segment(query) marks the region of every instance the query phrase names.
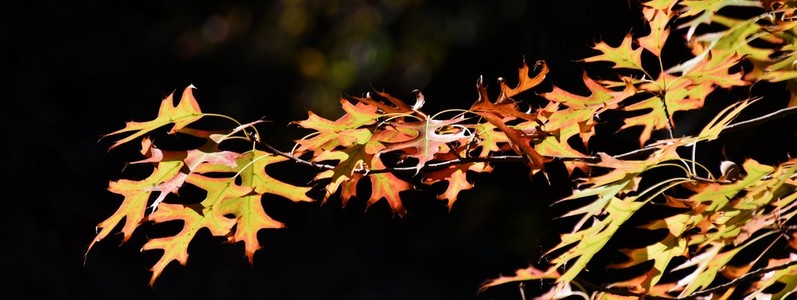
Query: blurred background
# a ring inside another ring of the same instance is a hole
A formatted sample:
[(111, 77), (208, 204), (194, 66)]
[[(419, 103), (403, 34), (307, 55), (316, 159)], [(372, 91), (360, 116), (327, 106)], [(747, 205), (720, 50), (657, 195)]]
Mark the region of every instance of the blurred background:
[(548, 204), (562, 192), (527, 180), (525, 168), (501, 165), (492, 174), (474, 177), (476, 188), (463, 192), (450, 213), (432, 190), (408, 196), (405, 204), (411, 212), (404, 218), (393, 217), (384, 200), (365, 211), (363, 201), (354, 200), (345, 210), (338, 202), (293, 204), (283, 199), (266, 199), (273, 216), (289, 228), (259, 233), (263, 248), (256, 253), (253, 266), (247, 262), (241, 244), (228, 245), (204, 232), (191, 243), (188, 266), (169, 265), (153, 287), (149, 287), (150, 267), (160, 254), (138, 251), (154, 228), (144, 224), (125, 245), (116, 234), (94, 246), (84, 266), (83, 256), (95, 233), (95, 226), (114, 212), (122, 198), (105, 190), (109, 181), (121, 178), (124, 162), (138, 158), (136, 145), (107, 152), (108, 142), (98, 137), (124, 126), (124, 121), (152, 119), (162, 98), (193, 83), (202, 111), (230, 115), (243, 122), (264, 118), (272, 122), (260, 129), (276, 147), (289, 150), (295, 137), (285, 126), (291, 121), (306, 118), (308, 109), (328, 118), (338, 118), (340, 94), (360, 96), (376, 88), (412, 103), (412, 89), (419, 89), (426, 95), (425, 113), (470, 106), (476, 99), (475, 82), (481, 75), (494, 93), (498, 76), (513, 82), (523, 61), (546, 60), (551, 68), (547, 81), (575, 92), (585, 91), (580, 81), (584, 65), (575, 61), (590, 56), (593, 42), (603, 39), (615, 46), (640, 20), (637, 1), (532, 1), (510, 0), (493, 1), (353, 0), (327, 1), (288, 0), (272, 1), (5, 1), (0, 10), (0, 72), (4, 72), (1, 115), (6, 185), (2, 271), (7, 276), (0, 291), (3, 299), (175, 299), (247, 296), (262, 299), (521, 299), (516, 284), (476, 293), (481, 282), (532, 264), (556, 238)]

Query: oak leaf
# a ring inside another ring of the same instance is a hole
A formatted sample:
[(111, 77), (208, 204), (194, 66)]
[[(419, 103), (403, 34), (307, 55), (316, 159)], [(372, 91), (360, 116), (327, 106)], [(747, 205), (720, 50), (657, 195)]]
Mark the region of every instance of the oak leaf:
[[(576, 95), (554, 86), (551, 92), (544, 93), (540, 95), (550, 101), (549, 105), (542, 109), (540, 118), (543, 122), (543, 127), (546, 132), (558, 132), (558, 139), (564, 147), (568, 147), (566, 141), (574, 135), (579, 134), (584, 145), (588, 146), (589, 138), (595, 134), (594, 126), (596, 125), (595, 117), (607, 110), (618, 108), (620, 102), (636, 94), (637, 90), (630, 81), (626, 81), (622, 91), (615, 91), (604, 86), (592, 79), (584, 72), (582, 78), (590, 92), (589, 96)], [(560, 109), (558, 104), (567, 105), (567, 109)]]
[(477, 90), (479, 97), (469, 110), (483, 116), (488, 115), (494, 115), (496, 119), (515, 118), (530, 121), (535, 121), (537, 116), (519, 110), (517, 102), (511, 98), (520, 93), (528, 90), (538, 85), (544, 80), (546, 75), (549, 71), (547, 64), (543, 61), (538, 61), (535, 65), (535, 69), (539, 68), (535, 76), (531, 78), (529, 76), (529, 67), (524, 63), (519, 72), (518, 86), (510, 88), (503, 79), (499, 80), (501, 88), (501, 93), (495, 103), (491, 101), (482, 82), (481, 77), (477, 82)]
[[(514, 87), (509, 87), (503, 78), (499, 78), (499, 82), (501, 90), (501, 93), (498, 98), (497, 103), (498, 104), (508, 103), (508, 100), (516, 95), (528, 90), (540, 84), (544, 80), (546, 75), (550, 71), (545, 61), (540, 60), (535, 63), (534, 68), (535, 70), (539, 69), (534, 77), (530, 77), (529, 73), (530, 69), (524, 61), (518, 72), (518, 84)], [(508, 109), (504, 110), (511, 115), (514, 114), (514, 109)], [(480, 103), (481, 105), (490, 106), (489, 101), (485, 103)], [(516, 115), (516, 117), (525, 118), (521, 115)], [(510, 106), (501, 106), (505, 108)], [(495, 109), (487, 109), (491, 111)]]
[(759, 1), (751, 0), (711, 0), (707, 1), (699, 0), (686, 0), (680, 2), (681, 7), (679, 19), (689, 20), (679, 25), (678, 28), (688, 28), (686, 36), (686, 40), (690, 40), (696, 31), (698, 26), (702, 24), (710, 24), (716, 13), (724, 7), (729, 6), (736, 6), (759, 7), (762, 5)]
[(351, 97), (356, 100), (373, 106), (378, 108), (384, 114), (390, 115), (401, 114), (408, 114), (413, 112), (413, 108), (409, 106), (401, 100), (385, 92), (375, 91), (378, 95), (384, 98), (390, 102), (393, 106), (388, 105), (376, 100), (372, 98), (370, 93), (367, 93), (365, 98), (359, 97)]
[(298, 147), (293, 151), (298, 155), (310, 151), (314, 153), (313, 156), (318, 156), (325, 152), (331, 151), (340, 146), (345, 147), (349, 146), (357, 142), (357, 136), (363, 134), (369, 134), (369, 130), (361, 127), (368, 125), (374, 125), (383, 114), (377, 112), (377, 106), (360, 101), (355, 104), (344, 98), (340, 98), (340, 102), (345, 114), (336, 120), (332, 121), (321, 117), (310, 111), (306, 120), (292, 122), (292, 123), (308, 129), (316, 131), (307, 137), (296, 141)]
[(361, 144), (344, 149), (333, 151), (316, 158), (320, 161), (338, 160), (338, 164), (332, 169), (319, 173), (313, 180), (331, 179), (325, 188), (326, 192), (324, 198), (325, 202), (340, 189), (342, 204), (345, 207), (350, 199), (357, 196), (357, 186), (363, 178), (371, 182), (371, 192), (365, 208), (370, 207), (381, 199), (386, 199), (394, 214), (401, 216), (405, 215), (406, 211), (401, 201), (400, 192), (414, 189), (412, 185), (389, 172), (380, 172), (368, 173), (371, 169), (382, 170), (386, 168), (380, 157), (374, 154), (385, 147), (373, 139)]
[(549, 279), (556, 279), (560, 276), (558, 272), (555, 268), (551, 268), (547, 270), (541, 270), (534, 266), (530, 266), (523, 269), (519, 269), (515, 272), (514, 276), (501, 276), (501, 277), (489, 280), (482, 284), (479, 291), (482, 291), (490, 287), (512, 282), (532, 280)]
[(236, 159), (236, 163), (234, 167), (218, 164), (205, 164), (201, 165), (195, 169), (195, 173), (211, 173), (218, 172), (227, 173), (232, 172), (241, 176), (241, 185), (253, 188), (255, 193), (260, 194), (270, 194), (277, 195), (296, 202), (309, 202), (313, 200), (306, 195), (310, 188), (298, 186), (279, 180), (269, 175), (266, 169), (275, 164), (289, 160), (288, 158), (259, 150), (253, 150), (244, 153)]
[(653, 8), (653, 9), (662, 10), (667, 12), (672, 11), (672, 8), (680, 1), (678, 0), (648, 0), (650, 1), (645, 1), (641, 4), (646, 7)]
[(567, 265), (568, 269), (557, 280), (558, 285), (570, 282), (585, 268), (587, 264), (603, 247), (620, 227), (624, 223), (647, 202), (636, 201), (637, 197), (630, 196), (624, 199), (614, 197), (609, 200), (604, 209), (605, 217), (601, 219), (595, 219), (591, 226), (579, 231), (562, 235), (560, 243), (546, 252), (546, 256), (560, 249), (567, 248), (565, 252), (558, 255), (551, 260), (555, 268)]
[[(559, 283), (568, 282), (580, 273), (591, 259), (613, 237), (615, 232), (638, 210), (647, 203), (658, 193), (684, 181), (684, 179), (675, 179), (665, 180), (639, 193), (624, 193), (636, 190), (640, 174), (665, 162), (678, 157), (673, 146), (663, 147), (649, 156), (647, 160), (635, 161), (627, 161), (616, 159), (604, 153), (599, 153), (600, 162), (590, 164), (594, 167), (613, 169), (605, 174), (588, 178), (569, 196), (559, 201), (570, 201), (576, 199), (597, 197), (586, 205), (563, 214), (562, 217), (566, 217), (582, 215), (581, 219), (575, 225), (573, 231), (562, 235), (560, 243), (547, 251), (546, 256), (563, 248), (569, 249), (550, 260), (557, 267), (567, 264), (569, 268), (560, 278)], [(592, 222), (587, 226), (588, 220)]]
[(442, 120), (436, 120), (429, 117), (428, 117), (416, 122), (399, 121), (391, 123), (391, 126), (413, 131), (418, 133), (412, 140), (395, 143), (386, 143), (385, 148), (379, 151), (379, 154), (391, 151), (395, 151), (399, 150), (403, 152), (405, 157), (411, 157), (417, 159), (415, 166), (416, 173), (417, 175), (427, 162), (434, 159), (436, 154), (441, 151), (441, 147), (446, 144), (455, 142), (464, 143), (472, 137), (472, 133), (464, 127), (457, 125), (467, 119), (464, 117), (457, 117), (452, 119)]
[(676, 271), (690, 267), (696, 267), (690, 274), (680, 279), (674, 289), (680, 290), (682, 287), (683, 289), (680, 294), (680, 298), (691, 294), (697, 290), (707, 287), (714, 279), (721, 269), (727, 265), (731, 260), (743, 247), (739, 247), (726, 251), (722, 252), (724, 245), (723, 243), (711, 243), (705, 251), (691, 258), (687, 261), (675, 267), (671, 270)]
[(114, 193), (124, 195), (124, 200), (117, 210), (108, 218), (98, 224), (98, 234), (90, 244), (86, 253), (98, 242), (108, 236), (115, 227), (124, 219), (125, 223), (121, 231), (123, 235), (123, 243), (127, 241), (132, 235), (135, 230), (145, 218), (145, 213), (150, 196), (152, 192), (150, 188), (160, 183), (166, 178), (170, 178), (179, 172), (179, 163), (174, 163), (170, 164), (165, 164), (155, 168), (151, 174), (145, 179), (137, 181), (122, 179), (110, 182), (108, 190)]
[[(442, 200), (447, 200), (447, 205), (450, 211), (458, 196), (461, 191), (471, 189), (474, 185), (468, 181), (467, 175), (468, 171), (480, 173), (487, 173), (492, 171), (492, 167), (485, 162), (466, 162), (455, 165), (450, 165), (443, 169), (431, 171), (424, 174), (424, 183), (428, 185), (440, 182), (447, 181), (447, 188), (442, 194), (438, 195), (437, 199)], [(440, 159), (447, 160), (459, 159), (453, 153), (449, 153)]]
[[(266, 214), (262, 205), (262, 193), (257, 193), (251, 184), (239, 185), (231, 178), (213, 178), (195, 174), (189, 177), (188, 182), (207, 191), (207, 195), (201, 203), (201, 212), (206, 224), (214, 236), (228, 236), (229, 243), (244, 242), (246, 255), (252, 264), (254, 252), (261, 248), (257, 235), (260, 229), (273, 229), (285, 227), (283, 223), (275, 220)], [(232, 225), (235, 225), (235, 232), (231, 234)]]
[(199, 230), (207, 226), (207, 219), (200, 215), (196, 210), (191, 207), (180, 204), (163, 203), (159, 209), (150, 215), (148, 219), (156, 223), (163, 223), (169, 221), (182, 221), (183, 225), (182, 230), (176, 235), (148, 240), (142, 247), (141, 251), (159, 249), (163, 250), (163, 254), (151, 269), (152, 275), (149, 284), (153, 285), (155, 281), (170, 262), (176, 260), (182, 265), (186, 265), (188, 258), (188, 254), (187, 250), (190, 243)]
[(637, 40), (638, 44), (643, 48), (649, 51), (659, 58), (661, 56), (661, 52), (669, 36), (670, 31), (668, 25), (673, 16), (673, 12), (669, 8), (665, 9), (658, 9), (646, 7), (642, 10), (645, 18), (650, 28), (650, 33), (643, 37), (639, 37)]
[[(413, 190), (413, 186), (409, 183), (399, 178), (390, 172), (384, 172), (371, 174), (368, 177), (371, 183), (371, 193), (366, 205), (369, 207), (381, 199), (385, 199), (390, 206), (394, 214), (401, 216), (406, 215), (406, 210), (403, 205), (401, 200), (400, 193), (406, 191)], [(372, 167), (376, 169), (384, 169), (385, 167), (381, 160), (377, 155), (372, 158)]]
[[(518, 111), (516, 102), (510, 99), (506, 98), (502, 101), (491, 102), (486, 89), (481, 80), (477, 81), (477, 90), (479, 97), (470, 110), (479, 115), (505, 134), (510, 143), (512, 150), (528, 159), (530, 166), (533, 171), (542, 169), (546, 159), (541, 155), (531, 146), (534, 139), (544, 136), (545, 134), (535, 128), (527, 131), (520, 130), (506, 124), (508, 122), (517, 119), (532, 121), (536, 121), (537, 116)], [(547, 72), (547, 68), (542, 70)]]
[[(337, 161), (336, 165), (330, 170), (327, 170), (317, 174), (313, 180), (318, 181), (324, 179), (330, 179), (325, 188), (325, 195), (322, 202), (325, 202), (338, 191), (339, 187), (343, 184), (352, 191), (351, 195), (355, 195), (356, 191), (356, 184), (361, 177), (353, 175), (359, 172), (365, 172), (368, 168), (368, 164), (376, 153), (368, 151), (370, 143), (376, 150), (384, 148), (377, 141), (369, 140), (366, 138), (358, 143), (347, 148), (326, 152), (313, 159), (317, 162)], [(351, 197), (347, 196), (343, 198), (343, 205), (345, 206), (347, 200)]]
[[(791, 253), (789, 257), (780, 259), (768, 259), (767, 268), (775, 267), (791, 263), (792, 265), (782, 269), (773, 271), (763, 275), (761, 279), (753, 284), (748, 290), (750, 292), (749, 299), (758, 299), (759, 295), (764, 295), (760, 298), (769, 299), (784, 299), (787, 295), (792, 294), (797, 287), (797, 264), (793, 264), (797, 259), (797, 255)], [(783, 287), (776, 292), (769, 288), (777, 283), (781, 284)]]
[(508, 137), (494, 125), (488, 122), (475, 124), (473, 128), (475, 136), (480, 141), (478, 145), (480, 152), (475, 156), (482, 158), (486, 158), (492, 153), (497, 153), (502, 151), (509, 142)]
[(668, 233), (664, 238), (652, 244), (642, 248), (628, 249), (621, 250), (629, 259), (622, 263), (609, 265), (610, 268), (626, 268), (646, 262), (650, 260), (654, 260), (652, 267), (644, 276), (638, 285), (646, 291), (652, 291), (666, 271), (667, 266), (669, 265), (673, 258), (687, 254), (687, 240), (681, 236), (686, 229), (685, 223), (690, 217), (686, 214), (680, 214), (661, 220), (657, 220), (640, 227), (652, 231), (666, 229)]
[(615, 69), (623, 68), (642, 71), (644, 70), (641, 58), (643, 48), (633, 48), (633, 37), (629, 32), (625, 37), (620, 45), (616, 47), (612, 47), (604, 42), (600, 42), (596, 43), (593, 49), (600, 51), (600, 54), (583, 59), (580, 61), (587, 62), (605, 61), (613, 63)]
[(192, 85), (185, 88), (178, 104), (173, 106), (173, 93), (162, 100), (157, 117), (153, 120), (142, 122), (137, 122), (133, 121), (127, 122), (125, 127), (119, 130), (103, 135), (102, 138), (128, 132), (134, 132), (124, 138), (117, 141), (112, 144), (109, 149), (113, 149), (120, 145), (142, 136), (147, 133), (169, 124), (174, 124), (169, 133), (172, 134), (178, 132), (186, 126), (196, 121), (204, 116), (191, 91), (196, 87)]
[(236, 160), (240, 155), (239, 153), (230, 151), (218, 151), (218, 144), (211, 140), (199, 149), (195, 149), (182, 151), (164, 151), (155, 147), (149, 138), (144, 138), (142, 141), (142, 148), (141, 153), (148, 157), (142, 160), (131, 162), (131, 164), (150, 163), (157, 165), (163, 164), (177, 164), (173, 167), (181, 170), (170, 178), (166, 178), (158, 184), (148, 188), (151, 191), (158, 191), (159, 195), (150, 206), (154, 212), (167, 195), (172, 194), (176, 194), (187, 178), (196, 168), (203, 164), (217, 164), (229, 167), (236, 167)]
[(620, 130), (636, 126), (644, 126), (639, 138), (640, 146), (643, 146), (650, 138), (653, 131), (674, 127), (674, 113), (682, 111), (686, 111), (701, 108), (704, 104), (705, 99), (712, 90), (710, 86), (702, 85), (692, 85), (689, 80), (685, 80), (663, 73), (662, 76), (654, 83), (649, 83), (639, 88), (641, 89), (653, 92), (655, 94), (650, 97), (623, 107), (622, 111), (632, 112), (641, 114), (626, 118), (623, 125)]

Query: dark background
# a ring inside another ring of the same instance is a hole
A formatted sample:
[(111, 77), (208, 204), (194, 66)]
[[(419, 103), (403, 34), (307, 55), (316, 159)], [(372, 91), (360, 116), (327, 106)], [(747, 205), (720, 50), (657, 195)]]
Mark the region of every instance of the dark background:
[(4, 73), (1, 116), (5, 154), (4, 239), (2, 267), (5, 299), (176, 299), (250, 296), (257, 299), (521, 299), (516, 285), (501, 286), (477, 295), (477, 289), (483, 281), (528, 265), (557, 240), (550, 204), (562, 191), (548, 188), (540, 180), (527, 181), (525, 168), (500, 164), (492, 174), (475, 176), (476, 188), (464, 192), (449, 214), (432, 189), (408, 196), (405, 204), (411, 213), (403, 218), (393, 217), (384, 200), (365, 211), (363, 200), (353, 200), (345, 210), (334, 200), (327, 204), (293, 204), (284, 199), (266, 198), (266, 210), (288, 225), (287, 229), (260, 231), (261, 248), (250, 267), (244, 255), (242, 244), (228, 245), (204, 232), (191, 243), (187, 267), (170, 264), (151, 288), (148, 269), (160, 254), (138, 251), (149, 235), (158, 230), (145, 224), (122, 246), (120, 235), (112, 235), (93, 247), (84, 266), (82, 257), (95, 234), (94, 226), (114, 212), (122, 198), (105, 190), (109, 181), (122, 178), (124, 162), (138, 159), (135, 143), (107, 152), (109, 142), (98, 137), (124, 126), (124, 121), (153, 119), (162, 98), (193, 83), (202, 111), (230, 115), (244, 122), (264, 117), (272, 122), (261, 129), (267, 140), (282, 149), (289, 149), (295, 136), (285, 124), (305, 118), (308, 109), (330, 118), (338, 117), (339, 93), (361, 95), (375, 87), (411, 102), (413, 89), (420, 89), (427, 97), (426, 112), (469, 107), (477, 97), (474, 86), (481, 75), (494, 94), (498, 76), (514, 81), (521, 61), (547, 60), (551, 70), (547, 81), (575, 92), (585, 91), (580, 82), (584, 65), (575, 61), (591, 55), (591, 45), (602, 38), (614, 46), (641, 21), (636, 1), (428, 1), (416, 0), (319, 2), (289, 0), (254, 3), (235, 1), (97, 1), (5, 2), (0, 9), (0, 71)]

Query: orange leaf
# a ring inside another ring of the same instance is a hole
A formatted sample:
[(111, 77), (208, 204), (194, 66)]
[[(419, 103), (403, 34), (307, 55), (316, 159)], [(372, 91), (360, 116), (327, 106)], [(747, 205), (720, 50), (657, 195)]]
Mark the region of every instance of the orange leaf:
[[(390, 172), (386, 172), (380, 173), (369, 174), (368, 178), (370, 178), (372, 188), (370, 197), (367, 203), (367, 207), (369, 207), (384, 197), (388, 202), (394, 214), (401, 216), (406, 215), (406, 209), (404, 208), (399, 194), (403, 191), (412, 190), (413, 186), (407, 182), (398, 178)], [(372, 167), (376, 169), (382, 169), (386, 167), (376, 155), (372, 160)]]
[[(341, 192), (340, 195), (342, 206), (345, 207), (350, 199), (357, 196), (357, 186), (360, 180), (364, 177), (362, 173), (353, 173), (350, 178), (347, 177), (340, 181), (338, 188)], [(332, 195), (328, 191), (325, 197), (329, 197), (328, 195)], [(335, 182), (335, 180), (332, 181)]]
[(342, 97), (340, 101), (345, 114), (337, 120), (333, 121), (325, 119), (311, 112), (308, 112), (308, 119), (301, 121), (291, 122), (305, 128), (317, 131), (306, 138), (296, 141), (299, 146), (294, 152), (300, 154), (310, 151), (314, 152), (313, 156), (317, 156), (324, 152), (332, 150), (339, 146), (349, 146), (356, 142), (355, 136), (369, 131), (360, 127), (375, 124), (378, 118), (384, 116), (377, 112), (377, 107), (362, 101), (354, 104)]
[(156, 249), (161, 249), (164, 251), (161, 257), (151, 269), (153, 273), (149, 284), (152, 285), (157, 278), (171, 261), (176, 260), (183, 265), (187, 264), (188, 255), (187, 250), (190, 242), (199, 230), (206, 226), (204, 218), (193, 208), (180, 204), (175, 204), (163, 203), (159, 210), (150, 215), (149, 220), (159, 223), (170, 221), (183, 221), (183, 226), (181, 231), (173, 236), (151, 239), (142, 247), (141, 251)]
[(479, 94), (479, 98), (471, 109), (473, 111), (503, 132), (510, 141), (510, 145), (515, 152), (524, 156), (529, 159), (532, 170), (537, 170), (542, 169), (545, 159), (537, 151), (532, 148), (531, 143), (533, 139), (545, 135), (542, 132), (534, 131), (525, 132), (511, 127), (506, 124), (505, 116), (509, 120), (516, 118), (532, 121), (536, 121), (536, 116), (517, 111), (514, 102), (505, 102), (498, 105), (491, 103), (485, 87), (479, 79), (477, 86), (477, 90)]
[(653, 8), (659, 10), (663, 10), (668, 12), (672, 10), (673, 7), (677, 4), (678, 0), (651, 0), (643, 3), (642, 4), (647, 7)]
[[(555, 133), (562, 146), (570, 148), (567, 144), (567, 140), (574, 135), (579, 134), (584, 145), (588, 145), (589, 138), (595, 134), (594, 128), (595, 124), (594, 117), (609, 109), (614, 109), (618, 107), (618, 103), (636, 94), (637, 90), (631, 82), (626, 81), (623, 91), (614, 91), (593, 80), (584, 71), (583, 81), (592, 94), (588, 96), (581, 96), (570, 93), (555, 86), (551, 92), (540, 94), (551, 102), (543, 111), (540, 118), (544, 124), (543, 128), (546, 132)], [(568, 109), (560, 109), (558, 104), (565, 104)]]
[[(443, 169), (429, 172), (425, 174), (424, 183), (431, 184), (442, 181), (448, 181), (447, 189), (440, 195), (436, 199), (445, 200), (449, 200), (447, 205), (450, 211), (458, 195), (461, 191), (471, 189), (474, 185), (467, 180), (467, 171), (482, 172), (492, 172), (492, 167), (484, 162), (470, 162), (447, 166)], [(443, 159), (456, 159), (456, 156), (449, 152)]]
[(550, 101), (564, 104), (569, 107), (577, 109), (592, 108), (599, 113), (608, 109), (617, 108), (619, 102), (635, 94), (637, 91), (629, 81), (624, 82), (625, 86), (622, 91), (615, 91), (604, 86), (594, 80), (584, 71), (582, 77), (583, 82), (590, 92), (590, 96), (582, 96), (573, 94), (554, 86), (551, 92), (543, 93), (540, 95)]
[(384, 113), (392, 114), (403, 113), (410, 113), (413, 111), (412, 108), (407, 105), (402, 101), (385, 92), (375, 91), (379, 96), (383, 97), (393, 104), (395, 105), (395, 107), (389, 106), (371, 98), (370, 93), (367, 93), (365, 98), (355, 97), (351, 97), (356, 100), (362, 102), (372, 105), (380, 109)]
[(173, 106), (173, 93), (162, 100), (158, 115), (154, 120), (143, 122), (127, 122), (124, 128), (102, 136), (102, 138), (127, 132), (134, 132), (134, 133), (116, 142), (110, 146), (109, 150), (143, 135), (162, 126), (169, 124), (174, 124), (169, 133), (174, 134), (189, 124), (194, 122), (204, 116), (201, 111), (191, 91), (196, 87), (192, 85), (185, 88), (180, 101), (176, 106)]
[(529, 266), (528, 268), (516, 270), (515, 275), (513, 276), (502, 276), (495, 279), (489, 280), (481, 285), (480, 291), (486, 290), (487, 288), (511, 282), (524, 281), (531, 280), (550, 279), (554, 279), (559, 278), (559, 274), (557, 270), (553, 268), (544, 271), (537, 268), (533, 266)]
[[(351, 184), (351, 191), (355, 192), (356, 183), (360, 178), (354, 179), (355, 172), (366, 170), (366, 161), (369, 161), (372, 155), (365, 152), (365, 145), (356, 145), (345, 149), (328, 152), (315, 158), (318, 161), (337, 160), (338, 162), (334, 168), (317, 174), (313, 180), (316, 181), (323, 179), (330, 178), (331, 180), (325, 188), (326, 192), (322, 202), (326, 202), (332, 195), (336, 193), (341, 184)], [(345, 197), (343, 205), (346, 205), (345, 201), (350, 197)]]
[(489, 113), (494, 114), (500, 118), (507, 117), (517, 118), (529, 121), (536, 121), (535, 115), (522, 112), (518, 110), (516, 102), (510, 98), (519, 93), (527, 90), (539, 84), (545, 77), (549, 70), (545, 61), (538, 61), (534, 66), (541, 66), (540, 70), (534, 78), (528, 78), (528, 66), (524, 63), (519, 72), (520, 76), (518, 85), (514, 88), (509, 88), (503, 80), (500, 80), (501, 88), (501, 93), (495, 103), (491, 102), (487, 95), (481, 79), (477, 82), (477, 90), (479, 93), (479, 97), (469, 110), (478, 113)]
[(649, 51), (658, 57), (661, 57), (661, 51), (669, 35), (669, 29), (667, 26), (672, 17), (672, 13), (669, 9), (665, 10), (657, 9), (647, 7), (643, 9), (643, 14), (650, 28), (650, 33), (646, 36), (638, 38), (637, 41), (641, 47)]
[(169, 178), (173, 176), (177, 173), (179, 169), (173, 168), (168, 168), (164, 166), (163, 168), (157, 168), (145, 179), (138, 181), (127, 180), (123, 179), (116, 181), (110, 181), (108, 190), (114, 193), (123, 195), (124, 199), (117, 211), (97, 226), (100, 230), (95, 238), (91, 243), (87, 251), (95, 244), (107, 236), (119, 223), (123, 219), (125, 219), (125, 224), (121, 231), (124, 234), (122, 242), (126, 242), (131, 236), (138, 225), (142, 222), (150, 195), (152, 191), (149, 188), (159, 183), (165, 178)]
[(499, 81), (501, 89), (501, 94), (496, 103), (502, 103), (518, 94), (528, 90), (540, 84), (544, 80), (546, 75), (549, 71), (547, 64), (542, 60), (535, 62), (534, 69), (541, 68), (534, 77), (529, 77), (529, 68), (524, 60), (523, 65), (519, 70), (518, 75), (518, 83), (514, 88), (510, 88), (502, 78), (499, 78)]

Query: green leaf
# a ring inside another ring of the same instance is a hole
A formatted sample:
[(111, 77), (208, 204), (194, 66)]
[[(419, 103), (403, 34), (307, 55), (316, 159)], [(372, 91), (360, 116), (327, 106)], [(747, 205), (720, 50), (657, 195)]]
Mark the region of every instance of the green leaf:
[(625, 37), (621, 44), (616, 47), (612, 47), (604, 42), (600, 42), (596, 43), (593, 49), (600, 51), (601, 54), (583, 59), (580, 61), (589, 62), (604, 61), (613, 63), (615, 69), (623, 68), (643, 71), (644, 69), (642, 65), (641, 56), (643, 48), (639, 47), (634, 50), (632, 45), (633, 37), (629, 32)]

